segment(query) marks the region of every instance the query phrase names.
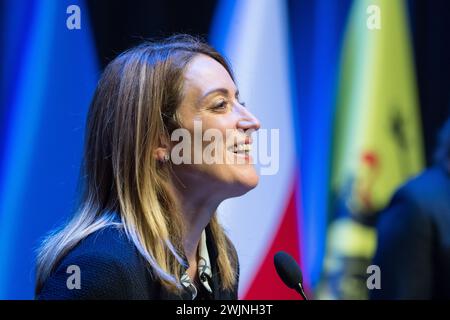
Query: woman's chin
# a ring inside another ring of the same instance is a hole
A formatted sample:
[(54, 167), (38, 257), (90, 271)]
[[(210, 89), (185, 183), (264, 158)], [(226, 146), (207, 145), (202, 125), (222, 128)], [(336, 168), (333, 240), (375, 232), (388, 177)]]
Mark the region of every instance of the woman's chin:
[(252, 167), (239, 174), (235, 182), (235, 190), (239, 193), (234, 196), (240, 196), (248, 192), (253, 189), (258, 185), (259, 181), (259, 177), (256, 172), (254, 168)]

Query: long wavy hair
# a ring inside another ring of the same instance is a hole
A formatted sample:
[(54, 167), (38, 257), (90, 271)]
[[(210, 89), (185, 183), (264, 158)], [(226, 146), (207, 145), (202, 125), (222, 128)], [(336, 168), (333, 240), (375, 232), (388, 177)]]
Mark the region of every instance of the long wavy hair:
[[(121, 54), (106, 67), (96, 89), (88, 114), (82, 172), (83, 190), (78, 208), (72, 219), (60, 229), (51, 233), (43, 242), (38, 253), (37, 266), (36, 295), (40, 292), (44, 283), (63, 257), (86, 236), (106, 226), (117, 224), (123, 228), (126, 234), (149, 264), (158, 280), (170, 291), (179, 290), (181, 271), (184, 263), (182, 258), (183, 220), (177, 200), (172, 193), (172, 172), (170, 161), (162, 164), (153, 156), (153, 150), (160, 145), (161, 137), (170, 138), (170, 133), (181, 125), (176, 111), (182, 98), (185, 67), (197, 54), (204, 54), (218, 61), (235, 80), (230, 66), (220, 54), (205, 42), (187, 35), (176, 35), (161, 41), (144, 43)], [(218, 252), (217, 259), (218, 271), (223, 289), (231, 289), (235, 283), (237, 257), (215, 214), (210, 221), (211, 233)], [(113, 216), (119, 213), (121, 222), (116, 222)]]

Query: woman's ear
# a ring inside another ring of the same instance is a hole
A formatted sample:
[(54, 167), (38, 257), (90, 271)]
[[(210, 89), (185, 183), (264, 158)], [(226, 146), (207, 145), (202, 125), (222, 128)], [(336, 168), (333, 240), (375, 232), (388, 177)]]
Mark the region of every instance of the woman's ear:
[(153, 155), (155, 159), (161, 162), (167, 162), (169, 159), (170, 158), (168, 149), (165, 147), (159, 147), (154, 150)]
[(158, 147), (154, 149), (153, 154), (154, 158), (159, 161), (162, 162), (167, 162), (170, 158), (170, 154), (169, 156), (170, 151), (169, 144), (166, 138), (162, 136), (161, 136), (159, 140), (159, 145)]

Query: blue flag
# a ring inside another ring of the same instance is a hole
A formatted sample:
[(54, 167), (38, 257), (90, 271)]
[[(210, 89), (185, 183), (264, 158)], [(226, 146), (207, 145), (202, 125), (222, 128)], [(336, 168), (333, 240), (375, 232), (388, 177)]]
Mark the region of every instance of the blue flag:
[(45, 234), (68, 218), (75, 205), (75, 194), (82, 155), (83, 135), (86, 115), (98, 76), (98, 68), (89, 25), (87, 9), (83, 1), (58, 1), (48, 0), (27, 2), (10, 0), (2, 3), (4, 9), (0, 12), (4, 37), (0, 47), (1, 68), (0, 167), (0, 299), (31, 299), (34, 293), (36, 248)]

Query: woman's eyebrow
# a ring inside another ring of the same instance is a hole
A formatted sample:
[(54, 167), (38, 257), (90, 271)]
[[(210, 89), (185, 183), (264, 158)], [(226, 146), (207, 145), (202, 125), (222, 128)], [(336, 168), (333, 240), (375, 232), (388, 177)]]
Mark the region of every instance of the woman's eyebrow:
[[(213, 89), (205, 93), (199, 100), (199, 102), (201, 102), (210, 95), (216, 93), (221, 93), (227, 96), (229, 95), (229, 90), (225, 88), (215, 88), (217, 89)], [(235, 92), (236, 92), (235, 94), (236, 98), (239, 94), (239, 90), (236, 89)]]

